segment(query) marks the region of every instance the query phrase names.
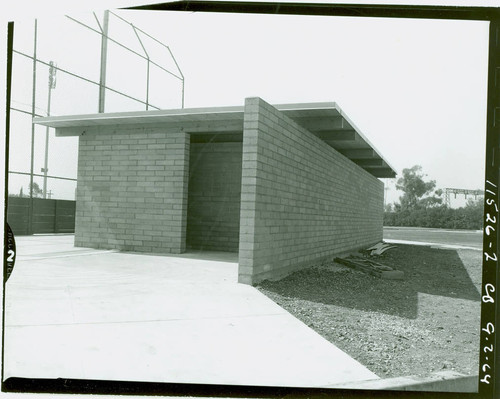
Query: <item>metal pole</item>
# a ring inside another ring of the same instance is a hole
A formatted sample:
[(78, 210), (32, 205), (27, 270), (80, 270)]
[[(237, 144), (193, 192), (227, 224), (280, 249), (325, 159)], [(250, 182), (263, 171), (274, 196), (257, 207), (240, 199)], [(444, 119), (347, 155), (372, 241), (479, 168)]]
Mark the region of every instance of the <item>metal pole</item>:
[(148, 58), (147, 63), (147, 78), (146, 97), (146, 110), (150, 109), (149, 108), (149, 96), (150, 78), (150, 62)]
[(182, 98), (181, 100), (182, 104), (182, 108), (184, 108), (184, 98), (185, 92), (184, 94), (185, 88), (185, 78), (181, 70), (180, 69), (178, 64), (172, 52), (168, 46), (166, 46), (166, 47), (180, 74), (182, 78)]
[[(46, 199), (47, 189), (47, 185), (48, 163), (48, 157), (49, 135), (49, 128), (47, 125), (46, 129), (45, 146), (45, 152), (44, 165), (43, 172), (44, 176), (43, 185), (43, 198)], [(47, 116), (50, 116), (50, 109), (51, 93), (51, 89), (49, 86), (48, 97), (48, 101)]]
[(146, 110), (150, 109), (149, 108), (149, 98), (150, 78), (150, 58), (148, 53), (134, 25), (130, 23), (129, 23), (133, 30), (147, 58), (147, 72), (146, 93)]
[[(58, 66), (57, 70), (69, 75), (77, 78), (89, 83), (99, 86), (99, 82), (94, 81), (73, 73)], [(111, 91), (120, 95), (141, 103), (145, 105), (145, 102), (127, 94), (114, 89), (110, 87), (106, 87), (106, 90)], [(13, 53), (21, 55), (28, 58), (33, 59), (33, 57), (25, 54), (17, 50), (13, 49)], [(38, 64), (46, 65), (50, 66), (50, 64), (45, 62), (42, 60), (37, 60)], [(161, 109), (155, 106), (150, 103), (149, 106), (159, 110)], [(34, 114), (37, 116), (44, 116), (40, 115)], [(150, 63), (154, 65), (153, 62)], [(24, 112), (23, 110), (19, 112)], [(32, 112), (27, 112), (30, 114)]]
[[(28, 234), (33, 234), (33, 185), (34, 183), (33, 179), (34, 167), (34, 148), (35, 124), (32, 124), (31, 131), (31, 153), (30, 176), (30, 182), (29, 191), (30, 203), (28, 215)], [(33, 62), (33, 74), (32, 97), (32, 119), (35, 115), (36, 99), (36, 66), (37, 61), (36, 57), (37, 47), (37, 19), (35, 19), (34, 26), (34, 39)]]
[[(47, 197), (47, 185), (48, 163), (48, 159), (49, 137), (49, 128), (47, 125), (46, 129), (45, 146), (45, 153), (43, 173), (44, 174), (43, 187), (43, 198), (46, 199)], [(52, 60), (50, 64), (48, 84), (48, 93), (47, 112), (47, 116), (50, 116), (51, 98), (51, 92), (55, 85), (55, 74), (56, 68), (55, 70)]]
[(100, 72), (99, 97), (98, 112), (103, 113), (105, 109), (105, 98), (106, 78), (107, 56), (108, 35), (109, 21), (109, 11), (105, 9), (104, 14), (102, 31), (101, 40), (101, 55)]
[(185, 86), (184, 77), (182, 80), (182, 108), (184, 108), (184, 94)]

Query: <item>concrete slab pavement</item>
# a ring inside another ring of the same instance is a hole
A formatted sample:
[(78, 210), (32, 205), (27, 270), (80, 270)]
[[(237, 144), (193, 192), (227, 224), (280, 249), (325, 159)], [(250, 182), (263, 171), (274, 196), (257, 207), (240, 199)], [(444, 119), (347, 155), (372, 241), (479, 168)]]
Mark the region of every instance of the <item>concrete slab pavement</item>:
[(306, 326), (253, 287), (237, 283), (237, 261), (234, 254), (214, 253), (193, 253), (180, 256), (154, 256), (85, 249), (72, 247), (72, 236), (17, 237), (18, 256), (14, 270), (6, 286), (6, 315), (4, 361), (4, 377), (94, 379), (103, 380), (303, 387), (324, 387), (341, 383), (355, 388), (359, 381), (378, 379), (376, 375)]

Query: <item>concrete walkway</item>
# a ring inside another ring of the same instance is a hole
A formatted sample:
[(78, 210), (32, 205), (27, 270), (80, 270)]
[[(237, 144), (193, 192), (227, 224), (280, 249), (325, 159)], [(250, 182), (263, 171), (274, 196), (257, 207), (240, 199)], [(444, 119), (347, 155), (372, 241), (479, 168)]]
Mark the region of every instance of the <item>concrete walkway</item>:
[(316, 333), (254, 288), (237, 283), (237, 261), (235, 254), (219, 253), (195, 253), (178, 256), (158, 256), (123, 253), (73, 247), (73, 236), (38, 236), (34, 237), (17, 237), (17, 258), (14, 271), (6, 285), (5, 367), (5, 377), (94, 379), (107, 380), (303, 387), (331, 387), (338, 384), (355, 388), (359, 381), (378, 379), (376, 375)]

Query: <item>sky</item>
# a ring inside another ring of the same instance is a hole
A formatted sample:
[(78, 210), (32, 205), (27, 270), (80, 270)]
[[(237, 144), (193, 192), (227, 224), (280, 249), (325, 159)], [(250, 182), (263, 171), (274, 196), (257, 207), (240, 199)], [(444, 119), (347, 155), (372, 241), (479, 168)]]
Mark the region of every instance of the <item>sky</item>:
[[(163, 42), (170, 47), (185, 77), (185, 107), (201, 107), (243, 105), (245, 97), (259, 96), (271, 104), (333, 101), (337, 103), (400, 176), (404, 168), (421, 165), (427, 179), (436, 181), (438, 188), (482, 189), (484, 185), (484, 155), (485, 151), (488, 23), (468, 21), (230, 14), (132, 11), (114, 12)], [(99, 76), (100, 41), (98, 35), (56, 12), (39, 17), (37, 56), (46, 62), (53, 60), (61, 67), (96, 81)], [(51, 115), (97, 113), (97, 92), (95, 84), (83, 83), (58, 71), (56, 88), (52, 90)], [(130, 95), (145, 99), (145, 61), (113, 45), (109, 45), (107, 84)], [(49, 150), (49, 174), (76, 178), (77, 138), (55, 138), (51, 132)], [(12, 113), (10, 170), (29, 171), (29, 138), (31, 130), (29, 117)], [(182, 105), (180, 80), (151, 67), (150, 102), (162, 108), (178, 108)], [(31, 62), (15, 54), (12, 106), (27, 110), (31, 101)], [(17, 14), (14, 48), (29, 54), (33, 51), (33, 14)], [(131, 27), (111, 14), (110, 21), (110, 36), (122, 41), (139, 53), (143, 51)], [(165, 48), (142, 36), (143, 42), (150, 57), (177, 74), (177, 69)], [(108, 92), (106, 106), (107, 112), (141, 110), (144, 106)], [(37, 80), (37, 112), (44, 114), (47, 108), (47, 67), (40, 67)], [(35, 147), (35, 173), (40, 173), (45, 147), (45, 128), (37, 127)], [(75, 183), (49, 180), (54, 197), (73, 199)], [(384, 179), (388, 203), (396, 201), (401, 193), (395, 190), (395, 179)], [(79, 9), (70, 16), (97, 28), (93, 14)], [(17, 192), (21, 184), (27, 189), (27, 177), (11, 178), (11, 191)], [(465, 198), (452, 198), (452, 205), (463, 205)], [(102, 4), (95, 14), (102, 20)], [(441, 4), (465, 3), (454, 1)]]

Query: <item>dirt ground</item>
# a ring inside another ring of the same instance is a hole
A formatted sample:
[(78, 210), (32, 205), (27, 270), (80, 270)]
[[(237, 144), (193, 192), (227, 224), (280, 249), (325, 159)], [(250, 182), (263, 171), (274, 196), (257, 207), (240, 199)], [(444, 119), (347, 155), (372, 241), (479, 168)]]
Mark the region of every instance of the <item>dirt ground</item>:
[(406, 273), (403, 281), (381, 279), (332, 262), (294, 273), (286, 278), (275, 282), (265, 281), (257, 288), (310, 327), (382, 378), (413, 375), (424, 376), (436, 371), (453, 370), (467, 375), (478, 374), (480, 315), (481, 251), (436, 249), (423, 246), (398, 245), (394, 248), (373, 259)]

